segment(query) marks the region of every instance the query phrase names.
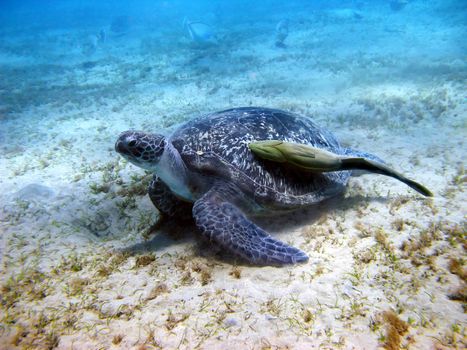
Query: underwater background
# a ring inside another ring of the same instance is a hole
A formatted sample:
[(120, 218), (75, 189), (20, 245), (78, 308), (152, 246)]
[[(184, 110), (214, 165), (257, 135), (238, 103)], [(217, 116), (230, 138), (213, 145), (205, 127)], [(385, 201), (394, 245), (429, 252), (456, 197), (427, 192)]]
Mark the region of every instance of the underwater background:
[[(467, 347), (466, 186), (465, 167), (467, 124), (467, 2), (459, 0), (299, 1), (15, 1), (1, 0), (0, 11), (0, 349), (463, 349)], [(130, 129), (169, 133), (175, 126), (201, 114), (241, 106), (259, 106), (283, 109), (304, 115), (333, 132), (343, 144), (377, 154), (395, 168), (427, 186), (435, 195), (427, 200), (394, 179), (376, 175), (351, 178), (346, 194), (303, 211), (266, 220), (259, 224), (280, 239), (305, 251), (311, 257), (309, 263), (278, 268), (254, 266), (228, 255), (201, 240), (194, 227), (180, 224), (152, 233), (159, 216), (145, 192), (152, 175), (126, 162), (114, 150), (115, 140), (122, 131)]]

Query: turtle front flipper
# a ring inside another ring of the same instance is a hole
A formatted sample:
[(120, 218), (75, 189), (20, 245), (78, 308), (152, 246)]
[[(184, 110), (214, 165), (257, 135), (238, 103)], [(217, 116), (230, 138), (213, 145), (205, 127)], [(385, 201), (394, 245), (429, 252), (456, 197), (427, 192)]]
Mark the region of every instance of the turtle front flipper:
[(250, 262), (255, 264), (268, 265), (280, 265), (291, 264), (308, 261), (308, 256), (300, 250), (275, 239), (259, 227), (247, 219), (241, 211), (234, 203), (235, 199), (233, 194), (223, 186), (215, 186), (195, 203), (193, 207), (193, 215), (197, 226), (208, 239), (215, 242), (229, 251), (244, 258)]
[[(432, 192), (421, 184), (408, 178), (402, 174), (381, 163), (358, 154), (341, 155), (333, 153), (323, 149), (304, 144), (294, 143), (276, 140), (265, 140), (250, 143), (249, 147), (256, 156), (268, 160), (284, 164), (288, 164), (300, 169), (313, 172), (325, 172), (349, 170), (363, 170), (371, 173), (375, 173), (392, 177), (399, 180), (418, 192), (425, 196), (433, 196)], [(373, 156), (377, 160), (378, 158)]]
[(151, 201), (161, 214), (160, 224), (165, 219), (172, 218), (180, 220), (186, 220), (191, 219), (191, 214), (192, 204), (178, 198), (173, 194), (168, 186), (156, 175), (155, 175), (149, 185), (148, 190), (148, 194)]

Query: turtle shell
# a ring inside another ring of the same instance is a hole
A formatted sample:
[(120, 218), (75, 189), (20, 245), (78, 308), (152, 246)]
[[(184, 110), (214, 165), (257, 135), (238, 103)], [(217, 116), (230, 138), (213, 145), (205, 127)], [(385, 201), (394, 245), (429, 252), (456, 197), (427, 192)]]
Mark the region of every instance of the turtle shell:
[(315, 203), (341, 192), (344, 188), (350, 176), (350, 171), (319, 173), (309, 173), (257, 158), (248, 147), (249, 142), (273, 139), (306, 144), (340, 154), (344, 153), (338, 142), (331, 133), (319, 127), (308, 118), (280, 110), (254, 107), (246, 107), (227, 110), (206, 115), (196, 118), (183, 125), (170, 136), (169, 140), (178, 151), (188, 170), (202, 179), (204, 191), (215, 181), (219, 179), (235, 185), (249, 198), (264, 207), (273, 207), (294, 208), (304, 205)]

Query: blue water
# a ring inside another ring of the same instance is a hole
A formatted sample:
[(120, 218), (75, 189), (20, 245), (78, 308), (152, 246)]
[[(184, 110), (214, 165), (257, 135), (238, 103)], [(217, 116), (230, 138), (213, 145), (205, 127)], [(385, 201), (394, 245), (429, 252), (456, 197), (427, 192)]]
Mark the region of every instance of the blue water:
[[(365, 83), (375, 80), (380, 83), (396, 79), (410, 81), (465, 76), (465, 69), (462, 64), (466, 53), (465, 32), (466, 3), (462, 1), (436, 1), (428, 3), (414, 1), (397, 11), (391, 9), (388, 1), (328, 1), (292, 2), (266, 1), (258, 3), (247, 1), (225, 1), (190, 4), (183, 1), (94, 2), (52, 1), (3, 1), (0, 17), (2, 42), (2, 87), (0, 96), (7, 108), (22, 108), (33, 102), (42, 103), (63, 98), (42, 87), (58, 85), (66, 90), (72, 88), (67, 99), (81, 98), (81, 89), (66, 83), (53, 82), (56, 75), (63, 80), (73, 81), (77, 70), (98, 68), (117, 60), (128, 60), (129, 64), (168, 55), (173, 69), (180, 76), (196, 76), (196, 80), (215, 79), (220, 75), (245, 74), (262, 64), (261, 57), (274, 49), (275, 29), (278, 22), (284, 19), (289, 21), (289, 36), (285, 40), (283, 54), (288, 56), (288, 61), (304, 69), (329, 69), (334, 73), (345, 75), (356, 68), (360, 79)], [(183, 21), (186, 16), (191, 21), (204, 23), (210, 27), (217, 44), (202, 46), (203, 42), (191, 42)], [(96, 90), (105, 95), (108, 84), (105, 80), (93, 86), (93, 92), (82, 92), (91, 98), (96, 98)], [(112, 29), (112, 24), (119, 18), (123, 19), (125, 29)], [(290, 78), (290, 86), (302, 89), (302, 85)], [(101, 42), (96, 38), (102, 30), (106, 39)], [(29, 88), (32, 93), (26, 101), (22, 101)], [(306, 97), (311, 99), (315, 93), (311, 88)], [(125, 85), (128, 80), (123, 78), (116, 83)], [(16, 94), (19, 84), (24, 90)], [(154, 83), (154, 74), (147, 75)], [(153, 69), (149, 63), (144, 69)], [(143, 83), (144, 77), (136, 81)], [(129, 84), (129, 90), (136, 84)]]
[[(340, 348), (373, 349), (379, 346), (390, 348), (391, 330), (386, 312), (391, 309), (410, 326), (400, 334), (402, 347), (414, 340), (416, 348), (465, 348), (465, 312), (465, 169), (467, 110), (467, 0), (250, 1), (245, 0), (193, 1), (20, 1), (0, 0), (0, 349), (173, 348), (193, 349), (264, 348)], [(376, 155), (407, 176), (426, 185), (436, 196), (426, 200), (396, 180), (376, 175), (350, 179), (346, 194), (301, 213), (274, 217), (257, 223), (275, 237), (306, 252), (310, 262), (281, 268), (255, 266), (201, 240), (193, 225), (177, 219), (173, 226), (153, 229), (159, 217), (145, 191), (152, 174), (128, 163), (114, 151), (115, 140), (122, 131), (136, 129), (168, 135), (182, 123), (205, 113), (246, 106), (258, 106), (287, 110), (313, 119), (317, 124), (330, 130), (343, 145)]]

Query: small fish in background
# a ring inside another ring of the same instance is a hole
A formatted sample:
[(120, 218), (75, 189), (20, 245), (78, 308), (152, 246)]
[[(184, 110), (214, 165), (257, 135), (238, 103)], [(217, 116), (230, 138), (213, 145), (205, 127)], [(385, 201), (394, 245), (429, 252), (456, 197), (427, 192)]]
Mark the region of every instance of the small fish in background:
[(183, 23), (183, 27), (190, 39), (194, 42), (204, 44), (216, 44), (217, 42), (214, 32), (210, 26), (200, 21), (191, 21), (185, 16)]
[(86, 56), (90, 56), (94, 54), (97, 50), (98, 46), (98, 36), (96, 35), (89, 35), (83, 42), (81, 45), (81, 53)]
[(106, 42), (107, 36), (106, 32), (104, 28), (102, 28), (99, 32), (97, 36), (98, 44), (102, 45), (103, 44)]
[(106, 33), (105, 29), (102, 28), (99, 32), (98, 34), (94, 34), (90, 35), (85, 39), (81, 45), (81, 53), (86, 56), (90, 56), (94, 54), (100, 46), (102, 46), (106, 41)]
[(395, 11), (399, 11), (401, 10), (408, 4), (408, 0), (390, 0), (389, 3), (391, 10)]
[(288, 35), (289, 31), (289, 21), (286, 19), (279, 21), (277, 25), (276, 24), (275, 37), (275, 45), (276, 47), (285, 48), (286, 46), (284, 42)]

